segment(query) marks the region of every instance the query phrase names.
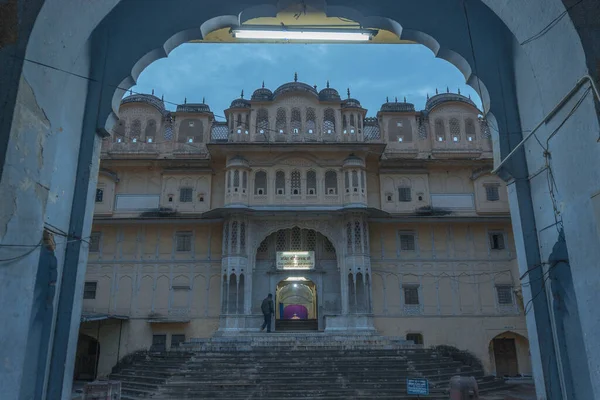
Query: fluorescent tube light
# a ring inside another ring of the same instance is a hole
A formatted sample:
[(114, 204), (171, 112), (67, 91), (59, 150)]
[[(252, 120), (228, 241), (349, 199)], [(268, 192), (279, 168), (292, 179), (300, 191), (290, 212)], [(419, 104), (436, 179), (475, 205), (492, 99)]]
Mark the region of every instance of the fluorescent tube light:
[(288, 29), (271, 29), (267, 28), (253, 29), (241, 29), (232, 29), (233, 36), (240, 39), (292, 40), (330, 41), (368, 41), (372, 38), (372, 33), (367, 31), (360, 31), (347, 29), (331, 30), (320, 30), (298, 29), (294, 30)]

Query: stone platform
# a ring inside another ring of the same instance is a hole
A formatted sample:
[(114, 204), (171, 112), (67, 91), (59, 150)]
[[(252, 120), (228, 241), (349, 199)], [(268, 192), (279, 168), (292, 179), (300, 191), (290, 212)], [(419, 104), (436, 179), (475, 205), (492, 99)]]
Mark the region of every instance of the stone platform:
[(163, 400), (202, 399), (409, 399), (417, 398), (406, 394), (406, 379), (410, 377), (428, 378), (432, 395), (423, 398), (447, 399), (446, 389), (450, 378), (456, 375), (475, 376), (482, 392), (504, 388), (504, 381), (484, 376), (483, 371), (467, 366), (409, 341), (372, 334), (325, 334), (315, 333), (266, 333), (232, 337), (224, 336), (207, 339), (192, 339), (174, 350), (163, 353), (148, 353), (140, 356), (129, 365), (112, 375), (111, 379), (122, 380), (123, 400), (137, 400), (148, 397)]

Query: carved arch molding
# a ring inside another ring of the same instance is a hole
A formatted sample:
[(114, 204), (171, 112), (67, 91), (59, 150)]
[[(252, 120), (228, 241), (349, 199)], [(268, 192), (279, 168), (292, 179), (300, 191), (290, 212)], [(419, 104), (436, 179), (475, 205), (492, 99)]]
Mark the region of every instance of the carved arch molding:
[(338, 259), (342, 254), (341, 249), (343, 249), (342, 225), (330, 220), (308, 219), (295, 219), (291, 218), (284, 220), (253, 220), (249, 221), (250, 234), (252, 238), (251, 242), (251, 257), (255, 257), (257, 249), (264, 239), (270, 235), (280, 230), (297, 227), (301, 229), (312, 229), (328, 238), (335, 248)]

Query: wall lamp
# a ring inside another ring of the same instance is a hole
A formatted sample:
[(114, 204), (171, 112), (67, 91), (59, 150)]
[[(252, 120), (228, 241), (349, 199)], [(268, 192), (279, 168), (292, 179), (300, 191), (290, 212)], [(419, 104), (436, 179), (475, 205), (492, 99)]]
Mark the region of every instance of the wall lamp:
[(230, 32), (235, 38), (242, 39), (284, 40), (315, 41), (334, 41), (365, 42), (370, 40), (377, 34), (376, 30), (341, 28), (334, 29), (330, 28), (292, 27), (283, 26), (279, 27), (275, 26), (244, 26), (246, 27), (232, 28)]

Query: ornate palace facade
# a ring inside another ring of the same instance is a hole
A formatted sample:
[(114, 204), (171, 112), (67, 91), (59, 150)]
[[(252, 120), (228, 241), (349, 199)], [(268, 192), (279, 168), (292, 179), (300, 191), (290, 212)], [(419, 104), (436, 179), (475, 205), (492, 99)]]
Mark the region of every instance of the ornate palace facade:
[[(189, 338), (257, 331), (261, 325), (260, 302), (270, 292), (276, 301), (275, 331), (298, 328), (331, 332), (378, 331), (384, 335), (401, 336), (426, 346), (446, 344), (469, 350), (482, 359), (487, 370), (501, 374), (530, 373), (526, 330), (505, 183), (492, 174), (492, 144), (489, 129), (472, 100), (459, 94), (443, 93), (432, 96), (421, 111), (405, 100), (387, 101), (373, 118), (349, 92), (345, 100), (328, 84), (323, 90), (294, 80), (272, 91), (262, 86), (249, 99), (237, 98), (225, 112), (226, 122), (218, 122), (207, 104), (183, 104), (170, 113), (159, 98), (149, 95), (132, 95), (121, 101), (120, 119), (111, 138), (103, 142), (85, 290), (77, 373), (81, 377), (92, 373), (85, 363), (97, 338), (100, 343), (98, 375), (106, 374), (121, 356), (144, 347), (167, 348)], [(306, 263), (299, 266), (285, 260), (300, 256)]]

